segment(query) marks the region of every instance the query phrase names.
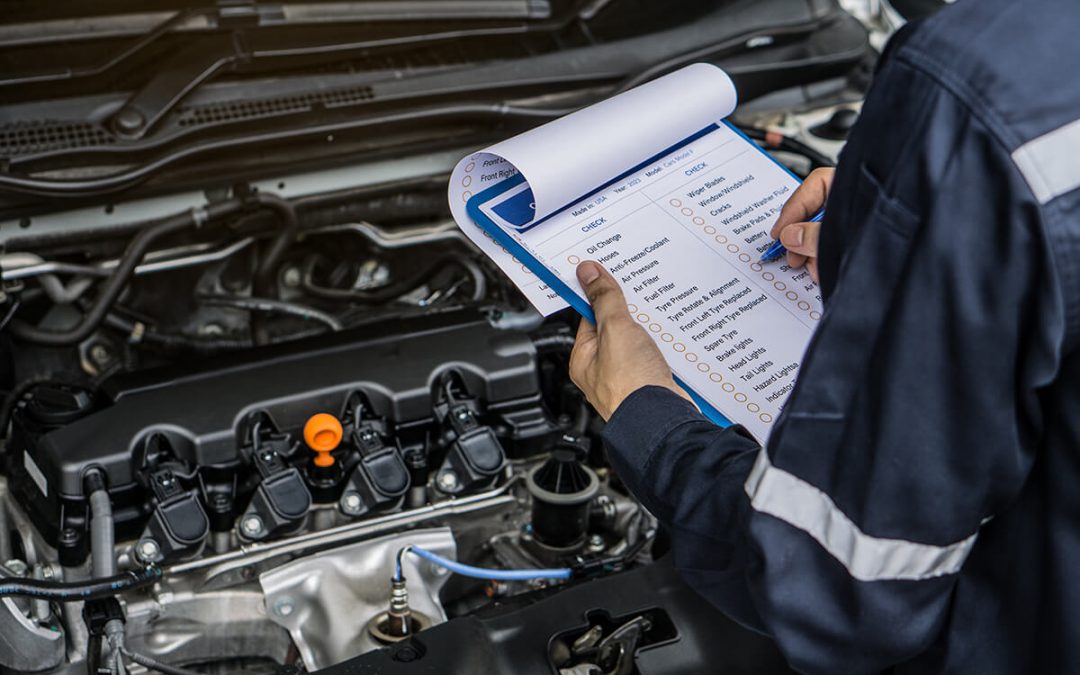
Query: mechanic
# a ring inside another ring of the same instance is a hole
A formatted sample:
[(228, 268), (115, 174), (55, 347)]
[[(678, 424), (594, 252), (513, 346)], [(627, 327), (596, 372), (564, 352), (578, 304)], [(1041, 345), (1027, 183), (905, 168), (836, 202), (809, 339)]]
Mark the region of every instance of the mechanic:
[[(1063, 0), (963, 0), (898, 33), (886, 49), (861, 115), (835, 171), (816, 171), (786, 204), (772, 233), (787, 246), (791, 265), (807, 264), (820, 282), (827, 309), (803, 361), (799, 380), (764, 449), (737, 427), (721, 429), (709, 423), (683, 395), (655, 344), (631, 317), (614, 279), (595, 262), (582, 263), (577, 272), (598, 317), (595, 330), (583, 321), (571, 363), (571, 376), (608, 423), (604, 436), (611, 460), (624, 482), (670, 530), (674, 562), (690, 585), (733, 618), (773, 636), (794, 668), (808, 673), (1080, 673), (1080, 209), (1080, 39), (1080, 4)], [(827, 200), (824, 225), (805, 222)]]

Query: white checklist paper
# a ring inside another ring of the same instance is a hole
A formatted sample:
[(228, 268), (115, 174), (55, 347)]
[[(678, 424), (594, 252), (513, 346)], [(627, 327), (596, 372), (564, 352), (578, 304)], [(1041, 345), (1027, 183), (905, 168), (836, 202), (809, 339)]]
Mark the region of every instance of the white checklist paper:
[[(458, 224), (470, 222), (464, 207), (475, 194), (523, 171), (537, 195), (537, 218), (545, 217), (638, 163), (685, 138), (684, 129), (699, 130), (733, 112), (737, 97), (731, 80), (720, 68), (696, 63), (677, 72), (533, 129), (462, 159), (454, 169), (449, 185), (449, 205)], [(462, 230), (515, 284), (545, 317), (568, 306), (563, 299), (479, 228), (466, 227)]]

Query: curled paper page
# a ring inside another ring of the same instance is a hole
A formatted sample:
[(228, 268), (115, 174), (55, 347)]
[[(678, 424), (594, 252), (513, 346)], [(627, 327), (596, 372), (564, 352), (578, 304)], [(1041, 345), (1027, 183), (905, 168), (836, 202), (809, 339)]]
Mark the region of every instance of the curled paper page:
[[(612, 180), (634, 166), (728, 116), (734, 109), (738, 98), (732, 81), (720, 68), (706, 64), (694, 64), (465, 157), (454, 169), (449, 186), (449, 201), (454, 218), (459, 224), (470, 223), (465, 207), (472, 195), (521, 173), (528, 184), (530, 199), (523, 199), (516, 223), (523, 228), (552, 214)], [(504, 271), (541, 313), (548, 315), (566, 306), (565, 302), (478, 227), (466, 227), (462, 230)]]

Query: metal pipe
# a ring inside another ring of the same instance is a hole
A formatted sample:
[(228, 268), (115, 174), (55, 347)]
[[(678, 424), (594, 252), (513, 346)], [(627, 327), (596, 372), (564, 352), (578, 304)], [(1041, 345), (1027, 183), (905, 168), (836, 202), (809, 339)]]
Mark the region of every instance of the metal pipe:
[(489, 321), (493, 327), (502, 330), (512, 330), (524, 332), (531, 332), (539, 328), (543, 325), (545, 317), (536, 310), (530, 306), (522, 311), (516, 312), (509, 311), (500, 313), (491, 317)]
[(53, 261), (44, 261), (40, 256), (30, 253), (12, 253), (0, 257), (0, 267), (4, 267), (0, 276), (4, 281), (8, 281), (48, 274), (71, 274), (103, 277), (108, 276), (109, 272), (97, 266)]
[[(31, 601), (32, 613), (35, 620), (44, 623), (51, 617), (51, 603), (47, 600), (38, 598)], [(33, 568), (32, 576), (36, 580), (42, 581), (46, 580), (45, 567), (41, 564), (36, 564)]]
[[(312, 233), (352, 232), (361, 235), (383, 249), (397, 249), (426, 244), (453, 241), (470, 243), (451, 220), (439, 224), (399, 229), (391, 231), (369, 223), (356, 223), (319, 228)], [(45, 275), (68, 274), (105, 278), (119, 263), (119, 259), (110, 259), (91, 265), (45, 260), (36, 254), (25, 252), (17, 252), (0, 256), (0, 280), (9, 281)], [(255, 237), (248, 236), (217, 249), (209, 250), (206, 243), (158, 250), (147, 254), (144, 262), (135, 268), (134, 275), (140, 275), (173, 270), (221, 261), (245, 249), (255, 241)], [(189, 255), (174, 256), (187, 251), (200, 251)]]
[[(220, 261), (229, 257), (249, 246), (254, 242), (254, 237), (245, 237), (220, 248), (212, 250), (205, 244), (164, 249), (148, 253), (145, 258), (146, 262), (135, 267), (134, 274), (139, 275), (177, 269)], [(0, 257), (0, 265), (3, 269), (0, 278), (7, 281), (52, 274), (72, 274), (99, 277), (107, 277), (119, 263), (119, 259), (110, 259), (94, 265), (86, 265), (44, 260), (35, 254), (27, 253), (13, 253)], [(206, 251), (178, 257), (171, 257), (185, 251)]]
[(463, 256), (460, 261), (461, 266), (467, 270), (473, 283), (473, 292), (471, 298), (472, 302), (478, 302), (486, 296), (487, 288), (486, 278), (483, 272), (477, 263), (473, 260)]
[(379, 247), (385, 249), (396, 249), (419, 245), (449, 241), (458, 241), (472, 245), (468, 239), (452, 221), (445, 221), (436, 225), (426, 225), (418, 227), (404, 228), (391, 231), (370, 223), (364, 222), (333, 226), (317, 230), (317, 232), (329, 232), (344, 231), (353, 232), (368, 239)]
[(339, 545), (401, 527), (417, 524), (449, 515), (460, 515), (516, 503), (516, 497), (507, 493), (516, 479), (499, 488), (472, 496), (448, 500), (409, 511), (391, 514), (318, 532), (312, 532), (285, 540), (261, 543), (255, 542), (225, 553), (173, 565), (163, 570), (167, 576), (184, 574), (219, 565), (243, 560), (248, 565), (271, 557), (315, 548)]
[[(67, 638), (67, 653), (69, 661), (73, 661), (84, 658), (88, 652), (90, 638), (88, 628), (82, 616), (84, 603), (80, 601), (60, 603), (60, 611)], [(61, 577), (66, 582), (81, 580), (86, 578), (85, 567), (63, 567)]]

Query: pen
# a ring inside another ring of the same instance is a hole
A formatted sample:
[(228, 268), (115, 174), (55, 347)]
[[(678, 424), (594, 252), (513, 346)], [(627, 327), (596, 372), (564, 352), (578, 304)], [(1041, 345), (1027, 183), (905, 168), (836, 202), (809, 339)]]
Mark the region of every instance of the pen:
[[(779, 240), (775, 240), (769, 247), (760, 258), (760, 262), (771, 262), (780, 258), (787, 252), (786, 249)], [(820, 210), (807, 222), (820, 222), (824, 216), (824, 210)]]

